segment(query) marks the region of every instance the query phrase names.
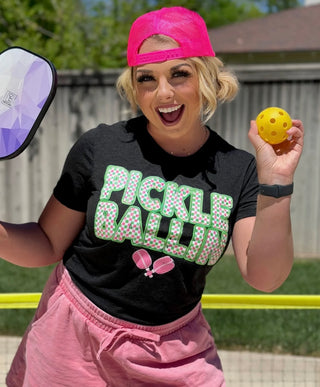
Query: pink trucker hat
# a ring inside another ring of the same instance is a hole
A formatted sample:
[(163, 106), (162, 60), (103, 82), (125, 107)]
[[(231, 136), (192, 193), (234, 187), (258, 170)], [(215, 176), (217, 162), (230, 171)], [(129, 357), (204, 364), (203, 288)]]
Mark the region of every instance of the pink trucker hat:
[[(131, 28), (129, 35), (127, 51), (128, 66), (135, 66), (148, 63), (152, 63), (181, 58), (205, 56), (209, 56), (214, 57), (215, 55), (210, 42), (206, 25), (201, 16), (195, 12), (182, 7), (171, 7), (149, 12), (136, 19)], [(179, 47), (167, 50), (157, 51), (141, 54), (138, 53), (141, 46), (144, 41), (151, 36), (157, 34), (165, 35), (175, 40), (179, 45)]]

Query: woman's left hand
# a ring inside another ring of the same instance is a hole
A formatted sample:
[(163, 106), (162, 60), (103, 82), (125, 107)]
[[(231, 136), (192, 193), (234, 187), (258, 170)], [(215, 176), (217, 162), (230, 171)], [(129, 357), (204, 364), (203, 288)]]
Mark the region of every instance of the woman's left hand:
[(252, 119), (248, 136), (256, 151), (257, 168), (259, 183), (264, 184), (278, 184), (282, 185), (291, 184), (293, 180), (294, 173), (296, 169), (303, 149), (304, 129), (302, 122), (299, 120), (292, 120), (292, 127), (287, 131), (288, 139), (280, 144), (275, 145), (271, 145), (263, 140), (258, 133), (256, 122)]

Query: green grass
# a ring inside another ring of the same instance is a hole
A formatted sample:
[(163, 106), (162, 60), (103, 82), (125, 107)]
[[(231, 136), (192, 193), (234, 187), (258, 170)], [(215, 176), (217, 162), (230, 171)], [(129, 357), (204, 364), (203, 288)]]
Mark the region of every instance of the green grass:
[[(212, 309), (214, 310), (204, 310), (207, 319), (211, 325), (218, 348), (225, 349), (242, 349), (267, 352), (288, 353), (299, 355), (307, 355), (320, 356), (320, 332), (319, 328), (320, 316), (320, 310), (237, 310)], [(206, 293), (257, 294), (262, 293), (251, 288), (241, 277), (235, 259), (231, 257), (224, 257), (211, 271), (207, 280)], [(299, 260), (296, 259), (289, 277), (286, 281), (274, 294), (320, 294), (320, 260), (303, 259)]]
[[(203, 310), (213, 330), (218, 349), (237, 349), (268, 352), (287, 353), (299, 355), (307, 355), (320, 356), (320, 332), (319, 328), (320, 310), (240, 310), (212, 309), (214, 310)], [(35, 269), (27, 269), (17, 267), (0, 260), (0, 293), (19, 292), (41, 292), (53, 266)], [(212, 269), (209, 275), (205, 292), (209, 293), (244, 294), (260, 294), (245, 283), (240, 274), (234, 258), (226, 256)], [(320, 294), (320, 260), (304, 259), (296, 259), (291, 273), (287, 281), (273, 294)], [(34, 313), (34, 310), (22, 310), (0, 310), (0, 334), (22, 335)]]
[[(53, 266), (50, 266), (42, 268), (21, 268), (8, 263), (0, 259), (0, 293), (33, 292), (41, 292), (49, 275), (53, 271)], [(9, 309), (0, 309), (0, 335), (22, 335), (33, 316), (35, 311), (34, 309), (19, 309), (15, 310)]]

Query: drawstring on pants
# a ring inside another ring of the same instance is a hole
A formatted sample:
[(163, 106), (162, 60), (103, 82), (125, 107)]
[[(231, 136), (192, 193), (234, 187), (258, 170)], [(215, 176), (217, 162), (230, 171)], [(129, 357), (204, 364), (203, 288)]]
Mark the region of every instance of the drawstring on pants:
[(97, 360), (100, 360), (101, 355), (103, 351), (111, 351), (112, 349), (120, 340), (125, 338), (142, 341), (154, 343), (160, 343), (161, 336), (157, 334), (150, 332), (136, 329), (120, 328), (116, 329), (110, 334), (104, 338), (100, 344), (99, 350), (97, 354)]

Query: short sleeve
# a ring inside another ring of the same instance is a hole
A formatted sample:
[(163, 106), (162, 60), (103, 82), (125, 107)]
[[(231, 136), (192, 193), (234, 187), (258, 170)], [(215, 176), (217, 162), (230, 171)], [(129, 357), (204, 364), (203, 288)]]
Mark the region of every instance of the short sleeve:
[(90, 179), (92, 175), (93, 155), (91, 137), (88, 131), (79, 138), (68, 153), (61, 175), (53, 191), (55, 198), (64, 205), (69, 208), (75, 210), (85, 212), (87, 207), (87, 203), (90, 195)]
[(244, 178), (241, 193), (238, 204), (237, 209), (236, 217), (235, 222), (243, 218), (254, 216), (256, 215), (257, 200), (258, 190), (258, 180), (256, 166), (255, 158), (253, 156), (251, 161), (248, 165)]

